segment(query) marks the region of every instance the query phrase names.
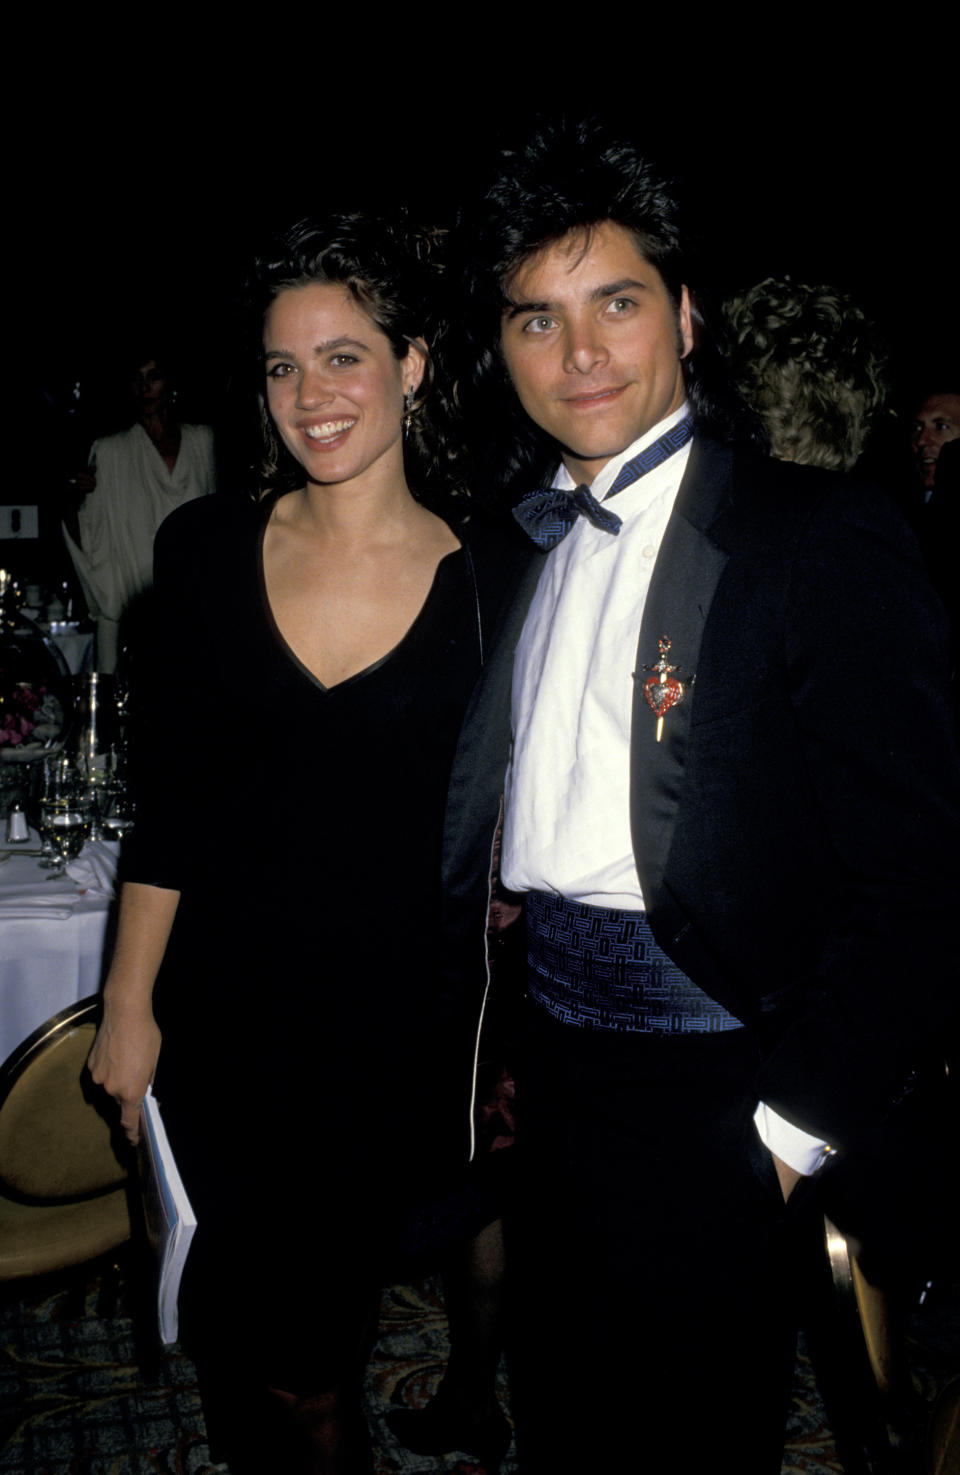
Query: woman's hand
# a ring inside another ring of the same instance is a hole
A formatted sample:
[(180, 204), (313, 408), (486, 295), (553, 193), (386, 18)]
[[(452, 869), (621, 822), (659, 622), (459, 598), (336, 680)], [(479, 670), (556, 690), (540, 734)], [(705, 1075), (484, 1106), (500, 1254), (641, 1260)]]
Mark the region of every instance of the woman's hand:
[(131, 1009), (120, 1011), (105, 1003), (104, 1016), (87, 1061), (92, 1079), (119, 1103), (121, 1114), (121, 1126), (130, 1143), (135, 1146), (139, 1139), (139, 1110), (148, 1086), (152, 1082), (160, 1049), (161, 1035), (150, 1009)]
[(131, 1144), (139, 1140), (139, 1110), (148, 1085), (152, 1082), (162, 1039), (153, 1015), (152, 992), (179, 902), (179, 892), (129, 881), (122, 886), (114, 959), (103, 989), (103, 1019), (87, 1061), (92, 1079), (120, 1104), (122, 1128)]

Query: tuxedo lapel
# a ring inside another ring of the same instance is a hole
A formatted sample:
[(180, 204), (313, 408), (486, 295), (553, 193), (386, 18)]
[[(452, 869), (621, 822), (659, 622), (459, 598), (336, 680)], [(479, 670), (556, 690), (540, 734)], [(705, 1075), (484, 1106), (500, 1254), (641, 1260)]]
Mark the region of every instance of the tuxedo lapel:
[[(692, 711), (696, 700), (695, 678), (702, 638), (713, 597), (727, 561), (727, 553), (710, 534), (720, 514), (729, 504), (731, 485), (731, 455), (725, 448), (697, 437), (659, 551), (644, 610), (635, 667), (631, 749), (631, 820), (634, 849), (647, 912), (656, 914), (683, 785)], [(665, 712), (661, 742), (656, 741), (657, 718), (644, 696), (644, 685), (659, 657), (659, 639), (672, 642), (666, 658), (676, 669), (672, 674), (687, 686), (683, 700)]]

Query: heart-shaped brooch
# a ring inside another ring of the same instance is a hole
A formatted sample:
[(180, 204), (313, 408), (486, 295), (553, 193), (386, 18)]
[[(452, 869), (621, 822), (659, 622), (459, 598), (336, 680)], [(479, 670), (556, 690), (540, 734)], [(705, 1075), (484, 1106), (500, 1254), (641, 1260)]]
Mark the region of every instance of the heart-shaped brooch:
[(687, 682), (682, 682), (670, 673), (682, 668), (667, 663), (667, 655), (672, 643), (668, 638), (664, 637), (659, 640), (660, 659), (653, 665), (645, 665), (643, 670), (655, 672), (643, 684), (644, 697), (657, 718), (656, 741), (661, 742), (664, 716), (669, 709), (681, 702), (695, 679), (692, 675)]

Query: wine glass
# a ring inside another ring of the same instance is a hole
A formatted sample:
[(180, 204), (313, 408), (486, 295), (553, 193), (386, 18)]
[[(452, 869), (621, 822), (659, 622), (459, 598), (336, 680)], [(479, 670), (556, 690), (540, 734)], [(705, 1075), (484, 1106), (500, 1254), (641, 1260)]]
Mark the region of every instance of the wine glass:
[(106, 753), (97, 754), (88, 760), (87, 765), (91, 798), (93, 802), (92, 822), (89, 834), (90, 839), (102, 839), (105, 831), (105, 817), (111, 801), (111, 794), (115, 784), (115, 765), (116, 759), (114, 751), (111, 747)]
[(55, 807), (53, 801), (58, 791), (57, 769), (63, 757), (59, 748), (56, 753), (47, 755), (43, 762), (40, 797), (37, 802), (37, 824), (41, 838), (41, 857), (38, 863), (42, 869), (56, 869), (58, 874), (62, 871), (62, 861), (52, 838), (52, 819)]
[(68, 758), (59, 758), (49, 775), (40, 802), (40, 830), (57, 852), (57, 858), (51, 864), (51, 880), (64, 875), (67, 860), (79, 855), (89, 833), (94, 811), (93, 795), (80, 768)]
[(101, 792), (101, 825), (104, 836), (109, 839), (120, 840), (132, 828), (135, 821), (135, 805), (125, 781), (115, 776), (111, 784)]

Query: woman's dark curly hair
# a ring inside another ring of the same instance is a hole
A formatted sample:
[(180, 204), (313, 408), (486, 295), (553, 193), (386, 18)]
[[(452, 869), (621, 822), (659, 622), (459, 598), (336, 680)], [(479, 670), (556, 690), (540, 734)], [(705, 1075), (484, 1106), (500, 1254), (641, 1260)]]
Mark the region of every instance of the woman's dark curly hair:
[[(462, 318), (456, 360), (450, 360), (479, 478), (513, 494), (549, 475), (557, 461), (557, 446), (527, 418), (509, 382), (500, 351), (501, 325), (510, 277), (526, 259), (573, 232), (582, 232), (587, 250), (592, 229), (609, 220), (631, 231), (644, 258), (657, 268), (678, 311), (683, 284), (690, 285), (678, 207), (671, 188), (639, 154), (633, 144), (611, 136), (603, 122), (559, 120), (544, 122), (519, 149), (504, 151), (496, 179), (476, 207), (460, 217), (454, 278), (465, 291), (466, 311)], [(737, 433), (762, 442), (753, 418), (725, 381), (721, 364), (694, 302), (695, 350), (682, 362), (688, 397), (699, 426), (726, 439)]]
[[(430, 342), (436, 327), (434, 300), (437, 295), (431, 260), (437, 234), (399, 220), (388, 220), (354, 212), (300, 221), (280, 235), (256, 261), (248, 285), (251, 361), (257, 365), (257, 396), (261, 433), (260, 495), (280, 495), (302, 485), (303, 469), (278, 437), (266, 404), (263, 385), (262, 329), (264, 316), (271, 303), (286, 290), (316, 284), (345, 285), (364, 312), (388, 339), (398, 360), (405, 358), (415, 338)], [(408, 418), (404, 447), (405, 472), (412, 491), (423, 502), (434, 507), (445, 504), (459, 490), (459, 458), (450, 427), (449, 399), (437, 381), (429, 351), (424, 377)]]

